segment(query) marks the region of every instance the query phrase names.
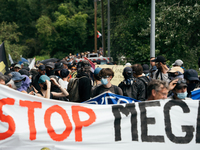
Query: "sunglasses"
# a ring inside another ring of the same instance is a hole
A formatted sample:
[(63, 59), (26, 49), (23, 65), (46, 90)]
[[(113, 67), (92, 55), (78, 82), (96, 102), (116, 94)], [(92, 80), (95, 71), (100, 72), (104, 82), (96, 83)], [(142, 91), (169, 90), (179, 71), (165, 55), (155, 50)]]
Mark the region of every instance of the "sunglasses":
[(110, 76), (102, 76), (104, 77), (100, 77), (105, 79), (109, 77)]
[(186, 84), (186, 80), (178, 80), (177, 84)]

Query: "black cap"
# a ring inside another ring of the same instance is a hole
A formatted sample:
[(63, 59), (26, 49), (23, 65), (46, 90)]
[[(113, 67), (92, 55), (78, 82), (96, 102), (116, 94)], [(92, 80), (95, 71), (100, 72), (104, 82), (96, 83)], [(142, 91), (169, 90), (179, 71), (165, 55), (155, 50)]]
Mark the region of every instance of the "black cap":
[(125, 67), (122, 74), (123, 76), (128, 75), (126, 74), (132, 75), (132, 68), (130, 67)]
[(54, 67), (55, 71), (57, 71), (64, 69), (63, 68), (63, 63), (61, 62), (59, 62), (55, 64), (55, 69)]
[(41, 71), (45, 70), (45, 65), (40, 65), (38, 69), (43, 70)]
[(28, 71), (25, 69), (21, 69), (20, 71), (19, 69), (19, 73), (22, 75), (26, 75), (29, 76), (30, 75), (29, 71)]
[(46, 63), (45, 67), (46, 65), (46, 67), (55, 68), (55, 63), (51, 62), (47, 62), (49, 63)]
[(68, 69), (62, 69), (60, 73), (61, 77), (65, 78), (66, 77), (70, 74), (69, 73)]
[(184, 74), (184, 78), (191, 81), (199, 81), (198, 75), (197, 71), (196, 71), (193, 69), (189, 69), (185, 71)]
[(68, 62), (64, 60), (61, 60), (60, 62), (66, 65), (68, 65)]
[(158, 56), (153, 60), (150, 61), (153, 62), (162, 62), (162, 63), (166, 62), (166, 59), (162, 56)]
[(145, 64), (141, 67), (143, 67), (143, 73), (145, 74), (149, 73), (149, 66), (146, 64)]
[[(181, 89), (183, 87), (187, 87), (186, 80), (181, 78), (178, 78), (178, 80), (175, 87), (177, 89)], [(176, 79), (175, 78), (175, 80), (176, 80)]]

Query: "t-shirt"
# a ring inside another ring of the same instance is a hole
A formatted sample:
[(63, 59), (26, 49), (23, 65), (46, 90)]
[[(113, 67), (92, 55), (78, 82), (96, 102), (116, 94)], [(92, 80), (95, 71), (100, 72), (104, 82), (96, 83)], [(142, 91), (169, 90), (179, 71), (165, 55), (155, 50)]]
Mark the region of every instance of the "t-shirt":
[(157, 74), (158, 70), (157, 70), (154, 72), (153, 79), (157, 79), (165, 81), (170, 82), (170, 80), (168, 76), (168, 73), (165, 74), (161, 72), (160, 72), (157, 77)]
[(94, 97), (98, 95), (107, 91), (109, 91), (115, 94), (119, 95), (123, 95), (122, 89), (121, 88), (114, 85), (110, 85), (112, 86), (109, 88), (107, 88), (102, 85), (99, 85), (101, 86), (97, 86), (94, 90), (93, 88), (91, 97)]
[(65, 85), (64, 88), (67, 89), (69, 82), (65, 81), (64, 82)]

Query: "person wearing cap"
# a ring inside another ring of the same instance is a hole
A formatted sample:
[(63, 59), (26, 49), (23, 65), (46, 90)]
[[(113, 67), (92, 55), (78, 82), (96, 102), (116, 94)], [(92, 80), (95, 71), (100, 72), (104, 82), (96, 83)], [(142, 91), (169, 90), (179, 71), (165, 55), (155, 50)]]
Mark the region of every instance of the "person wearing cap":
[(168, 75), (168, 73), (167, 73), (169, 69), (166, 64), (166, 60), (163, 56), (159, 56), (157, 57), (153, 60), (150, 61), (155, 62), (157, 69), (154, 74), (153, 77), (153, 79), (157, 79), (165, 81), (170, 82)]
[[(46, 98), (51, 99), (57, 98), (60, 97), (65, 97), (69, 95), (69, 93), (57, 83), (57, 81), (53, 78), (50, 79), (47, 75), (41, 75), (38, 82), (40, 87), (41, 87), (41, 89), (37, 94), (33, 93), (35, 95)], [(63, 91), (59, 93), (57, 92), (51, 92), (51, 82), (50, 82), (51, 80), (53, 84), (59, 88), (61, 89), (59, 90)]]
[(144, 101), (145, 99), (144, 94), (140, 94), (143, 93), (144, 93), (145, 89), (142, 83), (142, 81), (138, 80), (139, 79), (133, 77), (133, 72), (131, 67), (125, 67), (122, 74), (124, 76), (124, 80), (117, 86), (120, 87), (122, 89), (123, 95), (124, 96), (130, 97), (135, 99), (138, 100)]
[(118, 95), (123, 95), (122, 89), (119, 87), (111, 84), (111, 81), (114, 76), (114, 73), (112, 69), (108, 68), (104, 68), (100, 70), (99, 75), (101, 78), (101, 83), (102, 83), (101, 85), (96, 87), (92, 92), (91, 98), (92, 97), (94, 97), (102, 93), (107, 92), (111, 92)]
[(67, 61), (63, 60), (60, 62), (63, 63), (63, 69), (68, 69), (68, 65)]
[(184, 70), (186, 70), (183, 66), (183, 61), (179, 59), (178, 59), (171, 65), (174, 67), (180, 67)]
[(46, 75), (49, 76), (54, 75), (55, 70), (54, 72), (55, 65), (56, 64), (52, 62), (48, 62), (48, 64), (47, 62), (45, 66), (46, 70)]
[[(78, 83), (79, 81), (78, 88), (79, 99), (76, 100), (76, 102), (82, 102), (87, 100), (90, 99), (92, 85), (92, 81), (90, 77), (90, 72), (91, 66), (89, 62), (85, 60), (84, 60), (80, 62), (78, 62), (77, 67), (77, 74), (76, 78), (78, 78)], [(70, 79), (68, 87), (68, 92), (69, 90), (69, 88), (71, 84), (73, 84), (74, 79), (72, 79), (74, 78)], [(70, 95), (74, 95), (74, 93), (72, 92), (69, 93), (69, 97), (71, 97)], [(74, 92), (76, 92), (75, 90)]]
[(192, 69), (189, 69), (185, 71), (184, 74), (184, 79), (186, 79), (187, 89), (188, 94), (187, 97), (191, 97), (191, 91), (192, 91), (196, 88), (197, 84), (199, 81), (198, 74), (196, 70)]
[(21, 75), (26, 78), (23, 80), (22, 81), (21, 87), (17, 89), (19, 91), (25, 93), (27, 93), (28, 88), (30, 87), (30, 82), (31, 84), (29, 77), (26, 75)]
[(20, 64), (16, 64), (14, 67), (14, 71), (16, 72), (20, 72), (18, 71), (21, 69), (21, 65)]
[(171, 65), (174, 67), (179, 66), (179, 67), (183, 66), (183, 61), (179, 59), (178, 59)]
[(9, 75), (11, 76), (11, 80), (5, 85), (7, 85), (12, 88), (16, 90), (21, 87), (22, 83), (22, 80), (25, 80), (25, 76), (24, 78), (19, 72), (11, 72)]
[(41, 65), (38, 67), (38, 71), (37, 75), (36, 75), (32, 77), (32, 81), (31, 85), (38, 91), (40, 91), (41, 88), (40, 87), (38, 83), (39, 79), (41, 75), (45, 75), (46, 74), (46, 70), (45, 65)]
[(72, 78), (75, 78), (77, 75), (77, 69), (74, 65), (73, 67), (72, 65), (70, 74)]
[(131, 62), (130, 64), (129, 62), (124, 65), (126, 66), (131, 66)]
[(149, 77), (149, 73), (150, 73), (149, 69), (149, 65), (148, 64), (144, 64), (143, 66), (142, 64), (143, 72), (144, 76)]
[(56, 74), (59, 78), (60, 76), (60, 72), (64, 67), (62, 62), (59, 62), (55, 63), (55, 69), (54, 67), (55, 72), (55, 76)]
[(63, 69), (60, 71), (60, 75), (63, 81), (64, 81), (65, 87), (63, 88), (67, 89), (68, 85), (69, 81), (68, 83), (69, 79), (69, 73), (68, 69)]
[(181, 67), (177, 66), (176, 67), (172, 67), (168, 72), (168, 73), (170, 80), (172, 80), (176, 78), (184, 78), (183, 73), (184, 75), (184, 71)]
[(175, 83), (175, 87), (172, 89), (173, 95), (167, 98), (174, 100), (192, 100), (192, 99), (187, 97), (187, 87), (186, 80), (182, 78), (178, 78), (173, 80), (177, 80)]
[(134, 64), (133, 66), (132, 64), (133, 75), (134, 77), (141, 81), (142, 82), (138, 82), (139, 85), (140, 83), (139, 87), (140, 85), (140, 91), (141, 89), (139, 96), (140, 94), (139, 98), (141, 98), (136, 100), (138, 100), (145, 101), (143, 100), (147, 99), (147, 86), (150, 81), (149, 77), (145, 76), (143, 76), (143, 67), (139, 64)]

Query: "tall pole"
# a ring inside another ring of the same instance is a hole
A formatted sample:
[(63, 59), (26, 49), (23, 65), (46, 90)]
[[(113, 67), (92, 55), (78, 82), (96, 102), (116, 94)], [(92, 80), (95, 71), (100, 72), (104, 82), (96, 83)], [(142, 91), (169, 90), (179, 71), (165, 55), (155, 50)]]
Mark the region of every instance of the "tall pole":
[(151, 30), (150, 45), (150, 57), (155, 57), (155, 0), (151, 0)]
[(105, 40), (105, 36), (104, 23), (104, 11), (103, 0), (101, 0), (101, 11), (102, 25), (102, 39), (103, 53), (103, 54), (105, 58), (106, 51)]
[(95, 47), (95, 51), (94, 49), (95, 53), (97, 53), (97, 0), (94, 0), (94, 12), (95, 10), (94, 15), (94, 31), (95, 35), (94, 33), (94, 38), (95, 44), (94, 42)]
[(107, 45), (108, 49), (108, 57), (110, 57), (110, 0), (108, 0), (108, 41)]

